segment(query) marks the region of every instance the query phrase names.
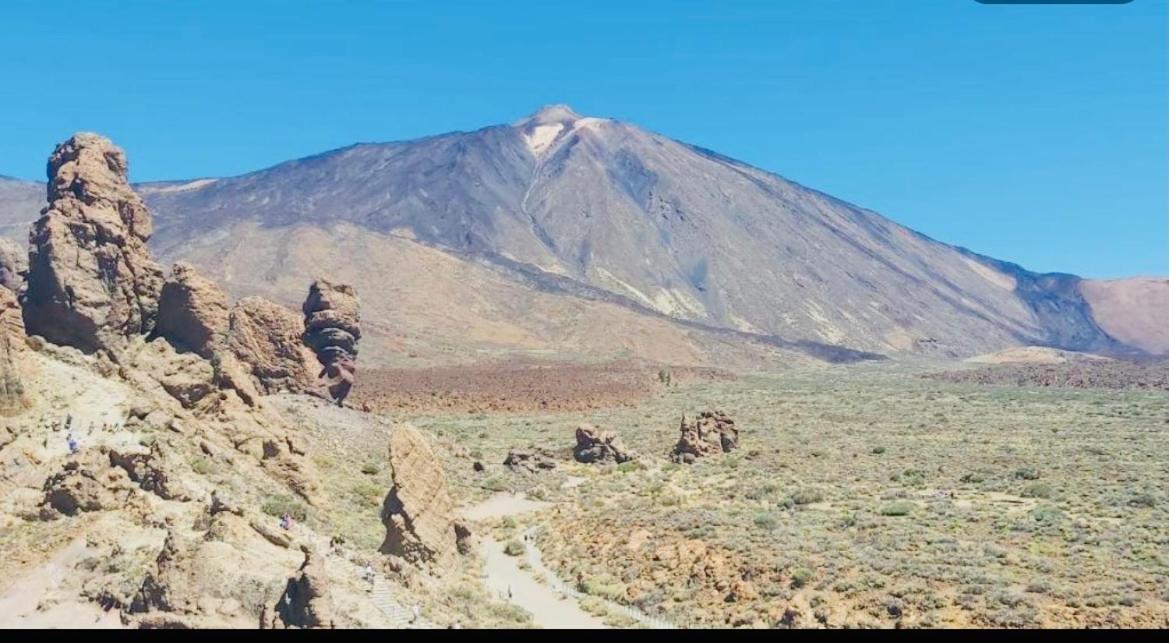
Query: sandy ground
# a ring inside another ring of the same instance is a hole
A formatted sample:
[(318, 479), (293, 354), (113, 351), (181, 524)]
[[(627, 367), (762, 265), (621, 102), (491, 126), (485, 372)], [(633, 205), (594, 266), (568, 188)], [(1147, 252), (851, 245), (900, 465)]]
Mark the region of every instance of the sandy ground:
[(43, 628), (77, 629), (121, 629), (122, 625), (117, 613), (103, 611), (98, 605), (78, 599), (76, 592), (68, 587), (69, 576), (73, 567), (84, 554), (85, 545), (83, 540), (79, 539), (57, 553), (52, 559), (22, 575), (0, 595), (0, 629)]

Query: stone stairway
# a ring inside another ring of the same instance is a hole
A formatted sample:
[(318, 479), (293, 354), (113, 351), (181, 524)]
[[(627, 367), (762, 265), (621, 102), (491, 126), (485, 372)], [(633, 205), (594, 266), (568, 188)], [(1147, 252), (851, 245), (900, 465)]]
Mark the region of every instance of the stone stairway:
[(379, 576), (375, 576), (371, 596), (372, 601), (386, 616), (396, 628), (405, 629), (434, 629), (435, 625), (420, 617), (417, 622), (412, 623), (413, 614), (411, 609), (397, 602), (392, 596), (392, 586)]

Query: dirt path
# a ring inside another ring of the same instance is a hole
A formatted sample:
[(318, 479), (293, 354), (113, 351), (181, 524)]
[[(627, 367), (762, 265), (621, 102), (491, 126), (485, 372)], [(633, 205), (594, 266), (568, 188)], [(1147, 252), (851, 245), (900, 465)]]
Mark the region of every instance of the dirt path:
[[(484, 583), (493, 594), (520, 607), (532, 615), (533, 622), (540, 627), (548, 629), (598, 629), (607, 627), (600, 619), (582, 610), (575, 600), (537, 581), (530, 570), (521, 569), (519, 565), (521, 558), (509, 556), (504, 553), (505, 543), (487, 537), (482, 541), (481, 552), (485, 560), (484, 573)], [(521, 514), (550, 507), (550, 503), (530, 500), (521, 495), (509, 494), (497, 494), (465, 511), (464, 516), (471, 520), (481, 520)]]

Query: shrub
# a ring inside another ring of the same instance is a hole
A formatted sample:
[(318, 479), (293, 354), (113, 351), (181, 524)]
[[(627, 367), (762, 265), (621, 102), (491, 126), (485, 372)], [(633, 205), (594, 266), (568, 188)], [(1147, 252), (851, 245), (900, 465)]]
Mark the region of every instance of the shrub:
[(1038, 470), (1032, 467), (1025, 467), (1018, 469), (1014, 472), (1014, 476), (1018, 479), (1029, 480), (1037, 480), (1040, 476)]
[(1033, 483), (1024, 488), (1021, 494), (1023, 497), (1034, 498), (1040, 498), (1045, 499), (1050, 498), (1053, 494), (1053, 489), (1049, 484), (1043, 483)]
[(375, 475), (380, 472), (380, 468), (377, 464), (373, 463), (366, 463), (361, 467), (361, 472), (366, 475)]
[(773, 515), (764, 513), (756, 516), (753, 520), (754, 525), (769, 532), (774, 531), (779, 524)]
[(796, 505), (805, 505), (822, 502), (824, 498), (823, 494), (820, 490), (814, 489), (803, 489), (792, 494), (792, 502)]
[(304, 521), (307, 516), (307, 509), (305, 505), (291, 496), (286, 495), (268, 496), (261, 506), (261, 510), (267, 515), (275, 517), (281, 517), (285, 514), (289, 515), (297, 521)]
[(1156, 506), (1156, 499), (1150, 494), (1138, 494), (1128, 501), (1128, 504), (1133, 507), (1150, 508)]
[(905, 516), (912, 512), (912, 504), (907, 502), (893, 502), (880, 508), (879, 513), (884, 516)]
[(873, 448), (871, 452), (875, 455), (879, 455), (885, 453), (887, 449), (883, 446), (878, 446)]
[(504, 550), (504, 553), (509, 556), (519, 556), (525, 553), (526, 549), (525, 545), (521, 542), (517, 540), (511, 540), (506, 543)]
[(798, 589), (805, 586), (811, 580), (813, 575), (811, 571), (805, 568), (798, 568), (792, 572), (791, 579), (791, 587), (794, 589)]

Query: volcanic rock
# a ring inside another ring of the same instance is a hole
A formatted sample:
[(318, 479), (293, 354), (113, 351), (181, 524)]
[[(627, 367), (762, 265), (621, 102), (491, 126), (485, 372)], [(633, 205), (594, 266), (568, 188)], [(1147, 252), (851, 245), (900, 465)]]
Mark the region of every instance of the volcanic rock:
[(738, 447), (738, 432), (732, 420), (720, 411), (704, 411), (694, 418), (684, 415), (681, 422), (680, 431), (681, 435), (674, 449), (674, 457), (677, 462), (691, 463), (697, 458), (731, 451)]
[(632, 456), (625, 447), (618, 436), (613, 431), (602, 431), (589, 423), (578, 426), (575, 433), (576, 441), (576, 446), (574, 450), (574, 457), (578, 462), (585, 463), (613, 462), (622, 463), (631, 460)]
[(240, 361), (259, 389), (267, 394), (281, 391), (304, 392), (311, 388), (314, 356), (302, 341), (304, 329), (303, 320), (291, 310), (260, 297), (248, 297), (237, 302), (230, 311), (228, 341), (230, 352)]
[(29, 332), (57, 344), (73, 346), (87, 353), (119, 347), (121, 338), (148, 333), (154, 329), (164, 272), (151, 258), (146, 244), (153, 230), (150, 212), (128, 183), (126, 157), (122, 150), (97, 134), (79, 133), (56, 147), (48, 162), (48, 204), (32, 230), (24, 319)]
[(389, 459), (393, 484), (383, 504), (382, 519), (386, 527), (386, 537), (381, 547), (382, 553), (400, 557), (412, 563), (431, 563), (441, 569), (447, 565), (456, 549), (456, 534), (452, 518), (454, 510), (441, 464), (423, 435), (414, 427), (408, 424), (400, 424), (394, 428), (390, 438)]
[(306, 547), (302, 547), (305, 558), (296, 575), (288, 580), (285, 590), (274, 608), (275, 616), (273, 626), (277, 627), (305, 629), (335, 628), (333, 604), (328, 591), (328, 579), (322, 562)]
[(28, 264), (28, 254), (26, 248), (9, 239), (0, 237), (0, 286), (16, 293), (20, 292), (24, 285)]
[(27, 400), (22, 381), (22, 361), (25, 357), (25, 344), (24, 329), (19, 305), (14, 294), (5, 288), (0, 288), (0, 416), (14, 414), (24, 409), (27, 404)]
[(333, 283), (323, 279), (319, 279), (311, 285), (308, 297), (303, 305), (305, 335), (304, 341), (315, 353), (318, 361), (323, 367), (317, 377), (330, 399), (341, 405), (352, 387), (356, 370), (357, 344), (361, 337), (359, 303), (355, 290), (349, 285)]

